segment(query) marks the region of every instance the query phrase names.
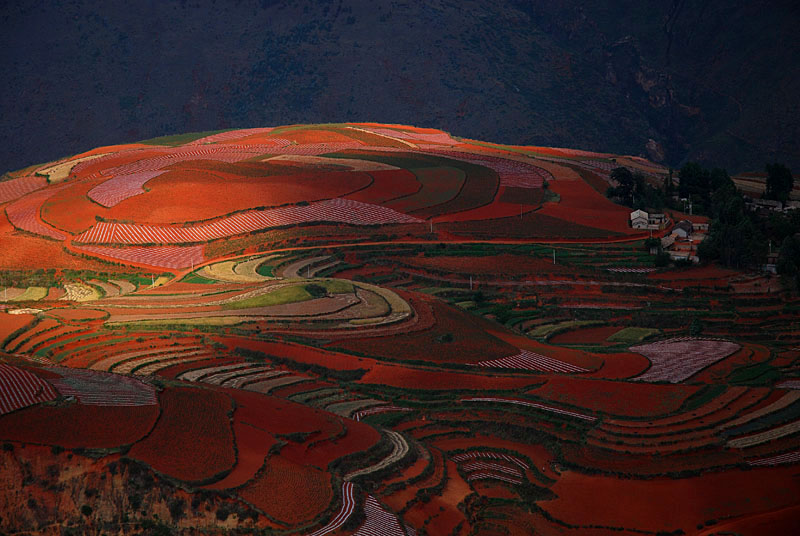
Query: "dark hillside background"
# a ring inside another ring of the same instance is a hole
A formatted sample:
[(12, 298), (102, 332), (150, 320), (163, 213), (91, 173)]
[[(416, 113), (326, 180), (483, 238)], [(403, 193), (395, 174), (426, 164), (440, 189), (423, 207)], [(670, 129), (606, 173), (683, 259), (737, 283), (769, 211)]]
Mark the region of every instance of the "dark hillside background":
[(101, 145), (134, 141), (172, 133), (307, 122), (377, 121), (440, 128), (457, 135), (504, 143), (550, 145), (643, 155), (676, 167), (690, 158), (736, 171), (762, 169), (766, 161), (778, 160), (800, 169), (800, 3), (726, 0), (604, 1), (551, 0), (490, 2), (465, 0), (387, 1), (362, 0), (294, 1), (55, 1), (6, 2), (0, 11), (0, 67), (4, 76), (0, 92), (0, 172), (54, 159)]

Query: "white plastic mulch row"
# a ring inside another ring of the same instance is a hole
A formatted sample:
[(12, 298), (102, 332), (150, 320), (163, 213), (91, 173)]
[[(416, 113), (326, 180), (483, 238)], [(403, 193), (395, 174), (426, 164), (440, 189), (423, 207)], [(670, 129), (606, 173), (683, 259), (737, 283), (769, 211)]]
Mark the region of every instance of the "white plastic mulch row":
[(54, 399), (58, 396), (55, 389), (49, 383), (28, 371), (0, 362), (0, 415), (35, 404)]
[(153, 405), (157, 403), (155, 389), (149, 385), (130, 377), (96, 371), (58, 367), (49, 367), (45, 369), (57, 373), (63, 377), (50, 381), (63, 396), (74, 396), (81, 404), (104, 406), (130, 406)]
[(423, 223), (420, 219), (406, 215), (388, 208), (361, 202), (337, 198), (310, 204), (306, 206), (292, 206), (261, 210), (254, 210), (226, 217), (211, 223), (187, 227), (172, 227), (99, 222), (87, 231), (76, 237), (75, 241), (88, 244), (97, 243), (143, 244), (150, 243), (175, 244), (201, 242), (273, 227), (313, 222), (328, 222), (360, 225)]
[(512, 356), (491, 360), (481, 361), (476, 364), (478, 366), (516, 369), (533, 370), (544, 372), (577, 373), (587, 372), (589, 370), (560, 360), (522, 349), (519, 353)]
[(364, 510), (366, 517), (364, 524), (354, 533), (354, 536), (406, 536), (405, 530), (396, 516), (382, 507), (375, 497), (369, 495), (365, 501)]
[(386, 406), (382, 406), (369, 408), (355, 412), (352, 416), (353, 420), (359, 421), (365, 417), (371, 415), (387, 412), (398, 411), (412, 411), (408, 408), (406, 408), (390, 405)]
[(550, 412), (569, 416), (588, 421), (595, 421), (597, 418), (587, 415), (533, 402), (511, 399), (506, 399), (490, 397), (475, 397), (471, 398), (462, 399), (462, 402), (495, 402), (519, 405)]
[(348, 520), (354, 509), (355, 503), (353, 496), (353, 484), (350, 482), (344, 482), (342, 486), (342, 505), (336, 516), (325, 526), (306, 536), (323, 536), (335, 531), (343, 525)]
[(774, 456), (755, 460), (748, 460), (746, 463), (751, 466), (769, 466), (783, 464), (795, 463), (800, 462), (800, 451), (794, 451)]
[(452, 456), (451, 459), (457, 463), (463, 462), (469, 460), (483, 458), (501, 460), (513, 463), (524, 469), (529, 469), (529, 465), (518, 457), (511, 455), (501, 453), (486, 451), (473, 451)]
[(734, 353), (742, 347), (738, 344), (729, 341), (708, 339), (677, 338), (631, 347), (631, 351), (640, 353), (649, 359), (651, 363), (650, 368), (631, 380), (649, 382), (666, 381), (672, 383), (678, 383), (690, 377), (699, 371)]
[(75, 249), (79, 251), (134, 263), (157, 267), (177, 269), (181, 269), (200, 264), (205, 260), (203, 254), (204, 245), (183, 247), (173, 246), (129, 247), (118, 248), (102, 246), (87, 246)]

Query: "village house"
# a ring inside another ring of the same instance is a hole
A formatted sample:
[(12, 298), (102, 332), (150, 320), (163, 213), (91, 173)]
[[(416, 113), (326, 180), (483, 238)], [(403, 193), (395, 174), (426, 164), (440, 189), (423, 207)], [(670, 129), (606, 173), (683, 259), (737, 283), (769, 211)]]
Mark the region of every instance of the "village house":
[(649, 221), (649, 217), (648, 213), (642, 210), (636, 210), (630, 213), (630, 224), (632, 228), (641, 229), (647, 228)]
[(685, 239), (689, 238), (692, 234), (693, 230), (693, 225), (690, 221), (686, 220), (682, 220), (676, 224), (672, 230), (671, 234), (679, 238)]
[(648, 218), (648, 225), (657, 227), (655, 228), (659, 228), (666, 223), (667, 219), (666, 215), (663, 213), (649, 213)]

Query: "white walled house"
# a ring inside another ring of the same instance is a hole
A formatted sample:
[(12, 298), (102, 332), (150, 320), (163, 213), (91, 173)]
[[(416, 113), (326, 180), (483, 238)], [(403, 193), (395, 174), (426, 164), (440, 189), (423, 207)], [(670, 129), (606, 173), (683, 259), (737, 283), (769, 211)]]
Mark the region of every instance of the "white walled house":
[(649, 222), (649, 216), (647, 212), (641, 210), (637, 210), (630, 213), (630, 224), (632, 228), (641, 229), (647, 229)]

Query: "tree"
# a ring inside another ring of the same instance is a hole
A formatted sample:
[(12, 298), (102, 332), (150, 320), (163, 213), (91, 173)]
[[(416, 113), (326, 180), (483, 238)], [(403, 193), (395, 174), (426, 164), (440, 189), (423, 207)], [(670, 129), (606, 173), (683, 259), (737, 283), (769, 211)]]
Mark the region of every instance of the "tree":
[(773, 163), (766, 166), (767, 177), (766, 182), (765, 198), (781, 201), (786, 201), (793, 187), (793, 177), (790, 169), (783, 164)]
[(783, 241), (780, 249), (776, 267), (779, 274), (787, 278), (796, 289), (800, 289), (800, 238), (796, 236), (787, 236)]
[(709, 171), (696, 162), (689, 162), (682, 167), (679, 172), (679, 193), (680, 197), (692, 200), (693, 203), (702, 205), (697, 209), (704, 210), (710, 204), (711, 184), (711, 175)]
[(646, 184), (644, 176), (639, 172), (632, 173), (628, 168), (622, 167), (618, 167), (611, 171), (610, 178), (619, 185), (615, 187), (610, 187), (607, 191), (607, 196), (611, 198), (616, 198), (622, 204), (630, 207), (649, 208), (648, 202), (653, 201), (659, 206), (652, 208), (659, 208), (663, 207), (663, 201), (659, 191)]

